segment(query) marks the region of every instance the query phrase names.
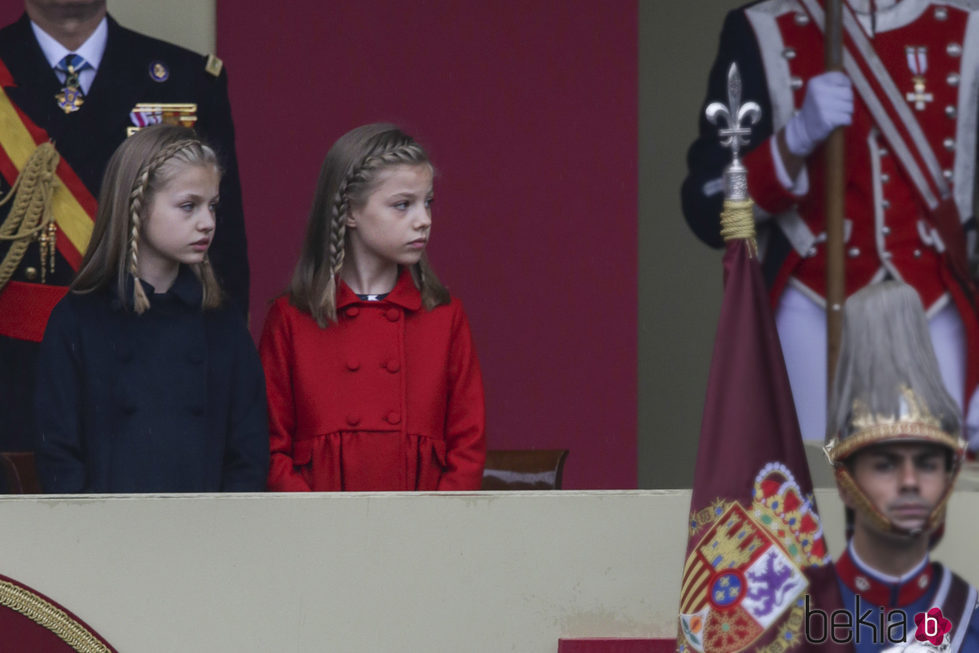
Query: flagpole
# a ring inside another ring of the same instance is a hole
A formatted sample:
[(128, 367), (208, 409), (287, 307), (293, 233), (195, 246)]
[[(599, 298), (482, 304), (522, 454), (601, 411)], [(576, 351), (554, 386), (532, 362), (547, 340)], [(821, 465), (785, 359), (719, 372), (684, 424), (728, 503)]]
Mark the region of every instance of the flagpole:
[[(836, 127), (825, 143), (826, 213), (827, 254), (826, 258), (827, 350), (827, 397), (830, 397), (839, 352), (842, 323), (842, 309), (845, 297), (844, 220), (845, 148), (843, 127)], [(842, 0), (825, 0), (826, 13), (824, 65), (827, 71), (842, 71)]]

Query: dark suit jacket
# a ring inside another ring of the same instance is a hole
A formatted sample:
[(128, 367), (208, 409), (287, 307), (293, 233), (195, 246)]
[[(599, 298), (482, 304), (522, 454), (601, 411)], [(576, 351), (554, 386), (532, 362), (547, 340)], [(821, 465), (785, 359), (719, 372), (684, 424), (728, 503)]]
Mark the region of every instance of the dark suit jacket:
[[(57, 105), (54, 97), (62, 87), (37, 44), (26, 15), (0, 31), (0, 57), (14, 78), (14, 85), (4, 89), (10, 99), (29, 119), (47, 131), (61, 155), (96, 199), (105, 167), (116, 147), (125, 139), (133, 107), (140, 102), (192, 102), (198, 105), (197, 131), (217, 152), (224, 170), (216, 234), (209, 255), (224, 289), (243, 314), (247, 310), (249, 278), (240, 186), (225, 71), (216, 76), (205, 71), (206, 58), (189, 50), (124, 29), (109, 16), (106, 48), (96, 76), (81, 109), (66, 115)], [(31, 449), (34, 426), (31, 412), (36, 344), (0, 334), (0, 450)], [(29, 267), (40, 269), (39, 247), (32, 243), (11, 281), (30, 282), (24, 271)], [(67, 286), (75, 273), (59, 255), (48, 284)], [(156, 62), (162, 63), (169, 73), (165, 81), (154, 81), (149, 68)], [(0, 180), (0, 191), (7, 192), (11, 180)], [(0, 242), (0, 259), (9, 246)], [(32, 319), (47, 320), (47, 315), (32, 315)], [(0, 216), (5, 217), (7, 209), (2, 208)]]

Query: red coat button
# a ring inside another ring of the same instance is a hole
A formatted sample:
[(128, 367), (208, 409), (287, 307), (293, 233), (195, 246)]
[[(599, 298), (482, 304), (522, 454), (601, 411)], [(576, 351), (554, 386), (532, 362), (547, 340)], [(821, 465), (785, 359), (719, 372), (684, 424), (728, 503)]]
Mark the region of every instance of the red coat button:
[(359, 308), (355, 307), (348, 307), (345, 312), (346, 316), (352, 318), (356, 317), (359, 313)]
[(356, 426), (360, 421), (360, 416), (353, 414), (348, 414), (346, 419), (348, 424), (352, 426)]
[(386, 417), (386, 420), (391, 424), (397, 424), (401, 421), (400, 413), (396, 411), (390, 411)]
[(385, 315), (389, 321), (394, 322), (398, 320), (400, 315), (400, 311), (394, 308), (392, 308), (387, 310)]
[(384, 366), (389, 372), (393, 373), (397, 373), (400, 369), (400, 365), (399, 361), (395, 359), (390, 359)]
[(351, 371), (355, 371), (359, 369), (360, 365), (359, 361), (353, 360), (351, 359), (346, 362), (347, 369)]

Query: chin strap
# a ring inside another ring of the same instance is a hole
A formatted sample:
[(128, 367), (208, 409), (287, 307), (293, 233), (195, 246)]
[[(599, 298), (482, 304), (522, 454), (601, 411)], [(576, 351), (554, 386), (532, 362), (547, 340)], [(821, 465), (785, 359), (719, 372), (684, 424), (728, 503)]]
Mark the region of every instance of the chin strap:
[(947, 504), (950, 498), (961, 467), (961, 457), (957, 455), (953, 468), (950, 473), (950, 480), (943, 494), (929, 515), (924, 527), (920, 530), (914, 531), (897, 526), (875, 507), (853, 478), (846, 466), (841, 462), (835, 464), (834, 469), (836, 481), (839, 487), (855, 503), (855, 509), (860, 511), (880, 530), (884, 532), (910, 536), (917, 535), (922, 532), (935, 533), (938, 537), (932, 538), (931, 547), (936, 544), (944, 529), (944, 522)]

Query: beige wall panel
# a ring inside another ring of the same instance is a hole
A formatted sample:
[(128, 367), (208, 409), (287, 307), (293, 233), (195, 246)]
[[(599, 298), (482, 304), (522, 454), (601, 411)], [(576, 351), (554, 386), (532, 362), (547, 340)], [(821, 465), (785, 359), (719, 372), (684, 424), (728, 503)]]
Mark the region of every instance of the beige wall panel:
[(107, 5), (109, 13), (123, 25), (136, 31), (171, 42), (200, 53), (215, 52), (216, 32), (216, 0), (108, 0)]
[[(673, 637), (690, 499), (688, 491), (429, 494), (126, 496), (72, 498), (0, 497), (0, 571), (44, 593), (71, 609), (121, 651), (160, 652), (375, 651), (496, 653), (503, 651), (555, 653), (558, 637), (614, 636)], [(979, 539), (979, 492), (956, 494), (950, 506), (951, 527), (937, 555), (976, 583), (979, 579), (971, 550)], [(832, 490), (816, 493), (832, 551), (838, 554), (842, 540), (842, 509)]]
[(639, 1), (639, 140), (638, 459), (638, 483), (641, 488), (691, 487), (707, 378), (722, 290), (721, 254), (699, 242), (685, 224), (680, 208), (680, 187), (686, 173), (686, 151), (696, 136), (700, 107), (706, 93), (708, 72), (717, 50), (721, 27), (727, 11), (745, 3), (741, 0), (699, 0), (691, 2)]

